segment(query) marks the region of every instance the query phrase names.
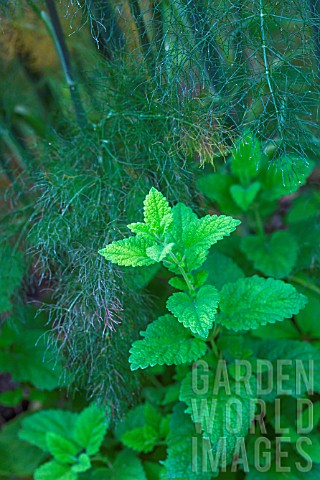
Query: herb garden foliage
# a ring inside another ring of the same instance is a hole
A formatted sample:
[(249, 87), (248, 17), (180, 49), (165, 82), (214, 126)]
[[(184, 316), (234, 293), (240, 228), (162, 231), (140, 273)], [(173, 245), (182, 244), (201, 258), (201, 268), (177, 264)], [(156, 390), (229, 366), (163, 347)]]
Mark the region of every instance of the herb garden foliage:
[[(70, 49), (79, 63), (79, 71), (83, 74), (81, 92), (90, 121), (88, 128), (81, 130), (74, 123), (74, 111), (65, 87), (63, 72), (55, 74), (59, 64), (44, 25), (27, 4), (21, 3), (11, 14), (17, 17), (17, 23), (9, 16), (5, 24), (7, 36), (2, 39), (6, 46), (12, 40), (11, 57), (2, 59), (7, 71), (7, 78), (3, 79), (2, 118), (3, 145), (2, 156), (4, 191), (9, 190), (5, 197), (5, 213), (3, 224), (3, 236), (7, 245), (2, 253), (9, 271), (4, 275), (4, 287), (7, 291), (5, 310), (10, 310), (9, 299), (12, 289), (19, 285), (22, 273), (31, 272), (28, 280), (37, 298), (40, 283), (40, 296), (65, 356), (66, 368), (72, 370), (75, 388), (84, 388), (88, 394), (104, 399), (112, 397), (115, 411), (119, 413), (125, 405), (134, 403), (138, 383), (126, 368), (129, 345), (140, 329), (146, 325), (149, 302), (135, 286), (123, 284), (120, 270), (103, 264), (96, 252), (101, 243), (101, 235), (111, 240), (137, 212), (139, 201), (145, 194), (145, 186), (159, 183), (172, 198), (188, 198), (189, 175), (178, 158), (168, 156), (170, 124), (164, 116), (158, 119), (154, 112), (157, 106), (150, 108), (148, 99), (152, 94), (152, 88), (142, 84), (142, 75), (125, 64), (118, 65), (115, 72), (112, 62), (107, 64), (96, 54), (96, 44), (83, 32), (79, 32)], [(7, 252), (13, 248), (28, 251), (26, 270), (22, 271), (22, 262), (10, 261)], [(25, 103), (21, 106), (21, 97), (19, 93), (22, 89), (26, 92)], [(41, 9), (45, 6), (38, 2), (34, 6)], [(146, 282), (141, 273), (141, 287)], [(14, 269), (10, 268), (13, 262), (18, 266)], [(90, 77), (96, 68), (95, 79)], [(130, 304), (130, 314), (125, 306)], [(81, 55), (74, 53), (81, 48)]]
[[(188, 406), (185, 410), (177, 404), (172, 417), (172, 430), (168, 437), (168, 457), (165, 463), (168, 478), (197, 478), (189, 463), (192, 458), (190, 446), (195, 434), (194, 429), (185, 427), (189, 420), (185, 413), (190, 414), (193, 422), (200, 424), (203, 438), (210, 440), (210, 448), (216, 458), (220, 458), (212, 475), (200, 474), (198, 478), (209, 478), (218, 474), (218, 465), (223, 466), (221, 438), (225, 438), (224, 462), (229, 464), (234, 460), (237, 437), (234, 432), (230, 432), (230, 425), (237, 424), (237, 410), (225, 414), (229, 395), (234, 394), (241, 404), (242, 430), (236, 434), (246, 436), (255, 413), (244, 385), (237, 391), (240, 376), (234, 375), (235, 365), (233, 361), (246, 355), (250, 362), (254, 362), (254, 351), (245, 352), (242, 345), (237, 353), (232, 352), (230, 362), (223, 364), (231, 376), (229, 393), (220, 389), (215, 393), (214, 386), (220, 364), (216, 341), (223, 342), (223, 327), (244, 336), (246, 331), (255, 330), (267, 324), (280, 322), (299, 314), (309, 300), (291, 285), (280, 280), (255, 275), (231, 281), (227, 278), (221, 289), (207, 283), (209, 272), (204, 268), (210, 247), (234, 231), (240, 222), (228, 216), (208, 215), (199, 219), (195, 213), (184, 204), (180, 203), (171, 208), (165, 197), (152, 187), (144, 202), (144, 222), (132, 223), (128, 227), (135, 235), (109, 244), (99, 252), (108, 260), (119, 265), (135, 267), (149, 266), (160, 261), (173, 275), (169, 282), (171, 286), (180, 291), (171, 294), (166, 303), (167, 308), (171, 313), (160, 317), (140, 333), (143, 338), (133, 343), (129, 360), (132, 370), (141, 369), (158, 365), (180, 365), (203, 359), (208, 360), (216, 373), (208, 376), (209, 383), (204, 395), (196, 395), (193, 374), (187, 373), (181, 380), (179, 400)], [(278, 350), (286, 346), (266, 341), (270, 351), (264, 353), (269, 359), (292, 358), (303, 344), (298, 342), (288, 345), (286, 352)], [(142, 442), (139, 435), (140, 431), (136, 431), (136, 436), (130, 436), (129, 447), (142, 451), (148, 446), (147, 438), (151, 441), (152, 433), (142, 433), (148, 437)], [(256, 384), (254, 375), (250, 380), (252, 386), (251, 399), (257, 397)], [(320, 354), (316, 348), (308, 357), (302, 351), (297, 354), (301, 360)], [(203, 398), (216, 408), (214, 417), (211, 409), (202, 404)], [(179, 448), (171, 440), (179, 435)], [(295, 380), (292, 376), (290, 386), (294, 386)], [(263, 341), (258, 348), (263, 348)]]
[(176, 150), (191, 157), (197, 155), (201, 163), (214, 162), (215, 157), (225, 156), (232, 142), (244, 128), (249, 128), (264, 141), (270, 154), (276, 157), (288, 152), (300, 155), (317, 147), (318, 130), (317, 113), (319, 102), (319, 2), (295, 1), (281, 2), (265, 0), (249, 1), (160, 1), (84, 1), (78, 11), (90, 25), (92, 34), (101, 48), (105, 48), (110, 56), (117, 58), (115, 51), (120, 47), (124, 60), (129, 63), (132, 57), (145, 72), (145, 83), (152, 82), (154, 92), (153, 101), (164, 107), (169, 106), (169, 114), (174, 127), (172, 140)]
[[(234, 361), (249, 359), (254, 374), (256, 359), (267, 358), (275, 368), (277, 358), (302, 361), (307, 370), (309, 359), (319, 359), (319, 169), (319, 2), (233, 1), (82, 1), (24, 0), (1, 3), (0, 68), (0, 129), (1, 193), (0, 367), (9, 383), (0, 395), (1, 419), (16, 416), (0, 432), (0, 478), (73, 479), (109, 479), (212, 478), (211, 474), (192, 472), (192, 436), (200, 443), (209, 438), (212, 455), (220, 454), (219, 437), (226, 436), (226, 462), (230, 462), (237, 446), (226, 430), (224, 390), (205, 398), (198, 397), (193, 410), (190, 381), (191, 364), (198, 359), (210, 364), (209, 384), (213, 384), (223, 358), (233, 394), (238, 382)], [(273, 466), (267, 474), (254, 471), (254, 435), (246, 436), (250, 472), (218, 474), (226, 478), (284, 478)], [(314, 467), (304, 478), (319, 476), (318, 381), (313, 396), (303, 391), (314, 403), (315, 418), (310, 453)], [(267, 395), (266, 436), (276, 444), (276, 389)], [(296, 391), (281, 397), (285, 404), (280, 420), (294, 436)], [(235, 393), (245, 415), (241, 433), (245, 437), (252, 422), (251, 393)], [(217, 422), (213, 424), (200, 405), (203, 399), (216, 407)], [(293, 467), (302, 458), (293, 440), (289, 447), (289, 464)], [(88, 397), (99, 401), (103, 407), (87, 406)], [(289, 385), (294, 391), (295, 375), (290, 370)], [(141, 205), (148, 191), (142, 220)], [(303, 478), (295, 469), (290, 478)], [(255, 397), (255, 374), (250, 385)]]

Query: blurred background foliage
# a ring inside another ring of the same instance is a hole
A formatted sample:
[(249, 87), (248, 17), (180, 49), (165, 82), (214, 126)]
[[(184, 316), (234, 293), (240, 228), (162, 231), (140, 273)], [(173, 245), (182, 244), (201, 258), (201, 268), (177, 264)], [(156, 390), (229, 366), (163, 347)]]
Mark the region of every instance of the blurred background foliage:
[(147, 268), (142, 274), (123, 275), (121, 268), (108, 264), (96, 253), (104, 244), (126, 233), (125, 225), (142, 216), (140, 205), (148, 189), (154, 184), (171, 202), (179, 199), (201, 212), (207, 204), (195, 185), (200, 175), (227, 170), (232, 147), (249, 133), (261, 143), (261, 162), (276, 169), (280, 177), (295, 181), (297, 172), (319, 158), (320, 4), (318, 0), (294, 0), (283, 2), (272, 0), (89, 0), (65, 1), (18, 0), (1, 4), (0, 66), (2, 73), (0, 78), (1, 244), (1, 317), (13, 330), (37, 321), (20, 307), (30, 303), (44, 314), (40, 330), (51, 331), (49, 345), (59, 351), (62, 366), (59, 378), (75, 391), (80, 390), (90, 397), (110, 402), (115, 414), (137, 401), (137, 385), (145, 380), (130, 373), (127, 360), (129, 346), (154, 314), (152, 281), (147, 295), (141, 290), (156, 272)]

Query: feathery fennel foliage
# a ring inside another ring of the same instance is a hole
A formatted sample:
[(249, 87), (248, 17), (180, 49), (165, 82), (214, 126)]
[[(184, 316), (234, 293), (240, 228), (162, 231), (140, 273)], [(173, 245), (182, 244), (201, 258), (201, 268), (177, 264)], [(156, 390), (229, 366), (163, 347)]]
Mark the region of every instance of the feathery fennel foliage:
[[(105, 265), (96, 254), (103, 237), (106, 244), (124, 235), (126, 225), (137, 215), (146, 190), (155, 185), (171, 201), (182, 201), (202, 212), (195, 185), (201, 164), (229, 164), (233, 148), (249, 135), (250, 153), (260, 141), (260, 149), (253, 166), (255, 173), (262, 160), (280, 166), (278, 189), (282, 170), (292, 179), (309, 158), (317, 158), (319, 139), (317, 116), (319, 88), (319, 14), (315, 3), (261, 1), (255, 2), (189, 2), (165, 0), (156, 2), (93, 0), (55, 2), (62, 27), (87, 124), (86, 128), (77, 124), (73, 102), (65, 77), (65, 70), (48, 31), (50, 17), (45, 1), (13, 2), (5, 12), (0, 62), (7, 75), (1, 81), (1, 170), (12, 202), (7, 204), (2, 235), (10, 244), (26, 252), (32, 266), (29, 281), (41, 294), (69, 368), (74, 371), (76, 381), (91, 394), (105, 399), (112, 391), (115, 405), (121, 396), (134, 398), (127, 390), (134, 378), (119, 374), (133, 339), (150, 318), (148, 301), (132, 287), (132, 282), (118, 266)], [(222, 209), (222, 213), (243, 214), (265, 192), (258, 179), (249, 187), (233, 179), (230, 186), (231, 203), (239, 210)], [(153, 247), (148, 262), (156, 262), (167, 253)], [(191, 245), (189, 262), (197, 266), (205, 257), (193, 258)], [(247, 155), (240, 156), (240, 178), (242, 163), (247, 163)], [(47, 24), (36, 12), (46, 12)], [(128, 315), (125, 305), (130, 305), (132, 312)]]
[[(316, 1), (304, 2), (293, 0), (283, 3), (271, 0), (247, 1), (243, 2), (164, 0), (160, 2), (138, 2), (133, 0), (121, 2), (83, 0), (78, 9), (78, 14), (88, 21), (98, 46), (107, 51), (117, 68), (119, 61), (131, 65), (136, 63), (138, 68), (145, 72), (144, 84), (154, 83), (154, 92), (153, 102), (158, 101), (162, 107), (169, 105), (173, 125), (176, 149), (181, 148), (185, 155), (198, 157), (201, 163), (214, 161), (214, 157), (224, 156), (228, 153), (230, 144), (245, 129), (249, 129), (263, 141), (267, 150), (276, 159), (287, 153), (293, 153), (303, 159), (311, 151), (317, 152), (319, 134), (317, 116), (319, 100), (319, 67), (320, 63), (319, 44), (319, 8)], [(75, 6), (75, 1), (68, 4)]]

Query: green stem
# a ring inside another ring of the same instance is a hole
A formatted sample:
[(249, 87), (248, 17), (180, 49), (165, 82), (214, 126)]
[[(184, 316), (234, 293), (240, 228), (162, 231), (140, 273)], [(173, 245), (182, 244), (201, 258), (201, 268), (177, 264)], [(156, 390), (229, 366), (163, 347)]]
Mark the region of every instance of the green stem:
[(170, 257), (177, 266), (181, 274), (187, 285), (188, 286), (189, 292), (191, 295), (195, 293), (195, 291), (194, 287), (190, 281), (188, 277), (187, 273), (184, 268), (180, 265), (178, 260), (175, 255), (171, 252), (170, 253)]
[(48, 10), (49, 15), (43, 10), (39, 10), (32, 0), (28, 0), (29, 5), (37, 15), (44, 23), (48, 32), (52, 39), (62, 66), (69, 89), (72, 102), (79, 126), (83, 129), (87, 126), (87, 122), (86, 117), (75, 79), (72, 68), (70, 58), (69, 51), (66, 44), (62, 28), (56, 8), (54, 0), (45, 0)]
[(99, 454), (99, 453), (93, 457), (91, 457), (91, 462), (100, 462), (107, 465), (111, 470), (112, 468), (112, 464), (108, 457), (107, 458), (106, 454)]
[(212, 335), (210, 338), (210, 342), (211, 348), (214, 354), (218, 359), (219, 357), (219, 352), (217, 346), (213, 337)]
[(294, 316), (293, 318), (292, 316), (291, 321), (291, 322), (294, 327), (297, 331), (299, 335), (300, 336), (302, 337), (303, 336), (303, 332), (297, 322)]
[(214, 326), (214, 327), (209, 337), (208, 336), (209, 343), (210, 341), (211, 348), (215, 356), (218, 358), (220, 357), (220, 354), (216, 344), (216, 340), (220, 332), (221, 328), (221, 326), (215, 323)]
[(292, 282), (296, 283), (308, 289), (313, 291), (319, 295), (320, 295), (320, 288), (315, 285), (308, 282), (298, 277), (292, 276), (288, 276), (287, 279)]
[(214, 341), (218, 336), (219, 334), (222, 329), (222, 326), (215, 323), (214, 326), (213, 333), (212, 333)]
[(263, 240), (265, 234), (264, 229), (263, 223), (257, 207), (254, 207), (253, 211), (255, 216), (256, 224), (256, 228), (259, 235)]

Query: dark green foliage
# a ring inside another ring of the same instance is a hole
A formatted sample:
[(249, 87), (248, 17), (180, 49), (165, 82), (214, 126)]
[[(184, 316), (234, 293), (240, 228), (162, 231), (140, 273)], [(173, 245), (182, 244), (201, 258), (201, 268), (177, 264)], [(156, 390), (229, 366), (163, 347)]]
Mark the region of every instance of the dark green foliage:
[[(296, 387), (294, 363), (301, 358), (308, 374), (308, 361), (319, 359), (320, 284), (319, 279), (319, 81), (320, 75), (319, 2), (276, 1), (95, 0), (25, 0), (0, 3), (1, 26), (0, 45), (0, 168), (1, 212), (0, 347), (0, 423), (19, 415), (0, 431), (0, 480), (32, 477), (38, 480), (77, 479), (158, 480), (165, 478), (208, 480), (218, 473), (192, 471), (192, 459), (201, 471), (203, 437), (210, 452), (219, 452), (219, 434), (228, 436), (228, 463), (239, 459), (234, 449), (236, 436), (226, 432), (225, 409), (229, 393), (196, 395), (190, 386), (191, 364), (196, 358), (209, 364), (211, 384), (222, 358), (232, 389), (237, 383), (236, 360), (248, 360), (254, 385), (261, 356), (275, 367), (279, 357), (289, 362), (287, 388)], [(260, 431), (245, 437), (250, 471), (240, 466), (217, 477), (234, 480), (270, 478), (311, 479), (319, 477), (318, 378), (314, 394), (305, 388), (302, 394), (314, 403), (314, 425), (304, 457), (297, 445), (297, 416), (308, 417), (308, 411), (296, 412), (296, 392), (281, 396), (282, 412), (276, 412), (277, 388), (262, 396), (268, 403), (265, 421), (272, 451), (271, 470), (257, 473), (254, 461), (255, 443)], [(289, 429), (288, 462), (292, 472), (279, 474), (277, 454), (277, 419)], [(208, 432), (206, 411), (200, 409), (200, 428), (191, 421), (200, 399), (219, 400), (214, 430)], [(253, 412), (248, 410), (248, 392), (242, 388), (239, 398), (245, 411), (241, 435), (246, 436)], [(297, 472), (295, 462), (305, 463), (308, 453), (314, 462), (310, 472)], [(145, 203), (144, 220), (141, 203), (151, 188), (154, 194)], [(99, 256), (98, 249), (103, 251), (117, 266)], [(99, 407), (88, 408), (88, 399), (98, 401)], [(195, 456), (191, 437), (198, 442)], [(110, 423), (106, 434), (105, 413)]]

